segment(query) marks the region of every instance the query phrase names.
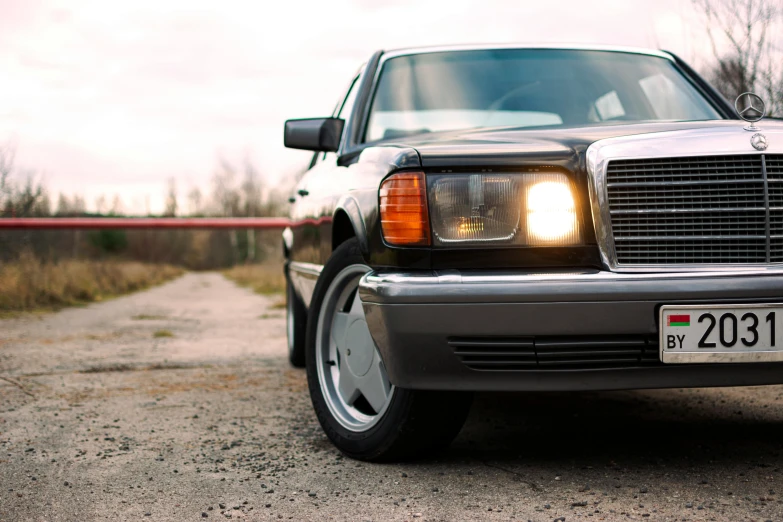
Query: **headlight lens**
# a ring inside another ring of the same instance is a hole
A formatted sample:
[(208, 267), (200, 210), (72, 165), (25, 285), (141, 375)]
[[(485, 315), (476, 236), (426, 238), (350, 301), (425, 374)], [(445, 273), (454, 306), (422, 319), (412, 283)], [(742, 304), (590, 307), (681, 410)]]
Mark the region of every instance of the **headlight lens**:
[(574, 198), (568, 178), (562, 172), (520, 174), (464, 174), (428, 175), (430, 211), (432, 222), (432, 236), (434, 246), (467, 246), (485, 244), (496, 244), (542, 246), (561, 246), (581, 244), (581, 237)]
[(438, 176), (431, 180), (430, 196), (433, 213), (433, 233), (436, 244), (446, 245), (464, 243), (494, 241), (509, 241), (516, 235), (521, 224), (521, 212), (518, 203), (518, 183), (510, 176), (463, 175), (461, 176)]
[(527, 244), (564, 245), (571, 245), (581, 243), (574, 199), (567, 179), (561, 174), (545, 174), (543, 175), (534, 175), (525, 186), (525, 196), (527, 219)]

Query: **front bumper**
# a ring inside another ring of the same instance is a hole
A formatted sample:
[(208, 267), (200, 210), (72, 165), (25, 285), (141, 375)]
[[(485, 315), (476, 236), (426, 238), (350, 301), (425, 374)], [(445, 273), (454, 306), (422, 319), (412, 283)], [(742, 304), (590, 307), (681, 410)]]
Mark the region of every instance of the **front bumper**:
[(783, 273), (770, 270), (651, 274), (621, 274), (594, 270), (538, 273), (467, 271), (389, 273), (372, 271), (362, 279), (359, 290), (370, 331), (380, 351), (392, 384), (410, 389), (539, 391), (594, 390), (783, 384), (783, 363), (701, 364), (664, 365), (659, 360), (657, 342), (658, 307), (663, 304), (726, 303), (765, 303), (783, 301)]

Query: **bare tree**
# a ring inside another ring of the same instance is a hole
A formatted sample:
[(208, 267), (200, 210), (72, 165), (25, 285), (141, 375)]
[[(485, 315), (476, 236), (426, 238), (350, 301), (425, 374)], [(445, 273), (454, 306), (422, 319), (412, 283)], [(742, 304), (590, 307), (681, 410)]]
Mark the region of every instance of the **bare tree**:
[(121, 198), (119, 194), (115, 194), (113, 199), (109, 213), (110, 215), (117, 216), (124, 214), (124, 206)]
[(710, 79), (721, 92), (731, 100), (741, 93), (750, 91), (763, 95), (770, 115), (783, 115), (783, 72), (780, 67), (781, 50), (774, 38), (778, 33), (782, 14), (779, 0), (693, 0), (694, 5), (703, 13), (708, 37), (716, 63), (710, 70)]
[(217, 207), (220, 215), (225, 216), (236, 216), (240, 215), (240, 209), (241, 197), (235, 185), (236, 170), (232, 164), (224, 158), (220, 158), (218, 167), (213, 175), (212, 181), (213, 187), (212, 200)]
[(176, 182), (175, 178), (172, 177), (167, 180), (167, 192), (166, 196), (165, 205), (164, 216), (173, 217), (177, 215), (178, 205)]
[(71, 201), (71, 211), (76, 215), (81, 215), (85, 214), (86, 210), (86, 205), (85, 201), (83, 197), (79, 195), (74, 195)]
[[(243, 212), (245, 216), (252, 217), (262, 215), (262, 198), (260, 178), (258, 170), (248, 156), (244, 162), (244, 172), (245, 176), (241, 187), (243, 199)], [(251, 263), (255, 261), (256, 257), (256, 238), (254, 229), (246, 229), (247, 251), (246, 263)]]
[(40, 183), (36, 182), (32, 175), (28, 173), (24, 184), (13, 189), (12, 198), (10, 202), (11, 214), (17, 217), (25, 217), (34, 216), (38, 217), (50, 215), (50, 200), (46, 191)]
[(241, 187), (242, 195), (242, 209), (245, 216), (254, 217), (262, 215), (263, 209), (262, 188), (259, 171), (249, 158), (246, 158), (244, 162), (244, 179)]
[(12, 195), (11, 180), (11, 175), (14, 167), (15, 157), (15, 149), (10, 145), (0, 146), (0, 213), (9, 208)]
[(97, 198), (96, 199), (95, 203), (96, 211), (97, 213), (102, 215), (103, 214), (107, 211), (107, 203), (105, 195), (101, 195)]
[(197, 187), (194, 186), (188, 193), (188, 209), (189, 213), (193, 216), (198, 215), (202, 213), (203, 196), (201, 190)]
[[(226, 216), (236, 216), (240, 215), (240, 195), (235, 186), (236, 171), (233, 165), (224, 158), (219, 159), (219, 166), (213, 175), (213, 201), (217, 206), (221, 215)], [(229, 231), (229, 238), (231, 246), (233, 263), (236, 264), (239, 259), (239, 250), (237, 234), (235, 228)]]
[(0, 215), (11, 217), (44, 216), (50, 215), (51, 209), (51, 202), (46, 190), (34, 172), (21, 170), (15, 165), (15, 148), (11, 143), (0, 147)]
[(61, 192), (58, 197), (57, 207), (55, 213), (58, 216), (68, 216), (72, 215), (71, 203), (66, 195)]

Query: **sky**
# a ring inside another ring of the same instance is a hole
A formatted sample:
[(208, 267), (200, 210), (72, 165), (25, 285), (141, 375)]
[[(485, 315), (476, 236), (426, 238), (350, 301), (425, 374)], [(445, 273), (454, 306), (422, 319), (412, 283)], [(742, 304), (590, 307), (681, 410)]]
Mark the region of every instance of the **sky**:
[(161, 212), (168, 178), (175, 178), (181, 201), (194, 186), (207, 192), (219, 157), (238, 164), (248, 158), (258, 167), (268, 185), (287, 186), (309, 160), (310, 153), (283, 149), (282, 132), (286, 118), (328, 116), (360, 65), (377, 49), (464, 43), (592, 43), (663, 48), (677, 53), (698, 66), (709, 53), (699, 17), (688, 0), (334, 0), (324, 1), (192, 0), (0, 0), (0, 144), (12, 144), (17, 150), (17, 165), (42, 177), (55, 199), (58, 193), (83, 195), (91, 210), (100, 194), (110, 201), (119, 196), (127, 213)]

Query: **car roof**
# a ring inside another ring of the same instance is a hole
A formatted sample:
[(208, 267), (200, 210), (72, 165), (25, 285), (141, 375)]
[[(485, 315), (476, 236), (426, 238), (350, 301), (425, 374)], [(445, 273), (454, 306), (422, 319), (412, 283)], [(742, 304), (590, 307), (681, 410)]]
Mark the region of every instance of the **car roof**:
[(638, 47), (589, 44), (549, 43), (539, 44), (521, 43), (515, 44), (469, 44), (434, 46), (402, 48), (384, 51), (382, 58), (386, 59), (398, 56), (404, 56), (408, 55), (477, 50), (507, 50), (511, 49), (526, 50), (542, 49), (555, 50), (583, 50), (616, 52), (647, 55), (673, 60), (672, 56), (664, 51)]

